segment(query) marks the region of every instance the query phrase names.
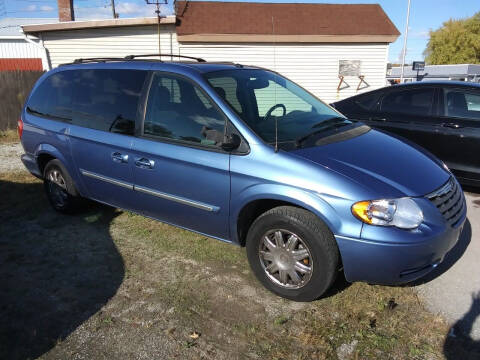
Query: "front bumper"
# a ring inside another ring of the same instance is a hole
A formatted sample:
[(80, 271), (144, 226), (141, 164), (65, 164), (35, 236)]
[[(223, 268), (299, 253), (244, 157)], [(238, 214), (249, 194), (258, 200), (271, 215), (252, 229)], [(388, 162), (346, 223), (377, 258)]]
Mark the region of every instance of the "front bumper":
[(393, 285), (411, 282), (426, 275), (442, 262), (446, 255), (456, 244), (462, 231), (466, 218), (465, 210), (454, 228), (443, 222), (441, 226), (426, 225), (414, 231), (407, 231), (395, 228), (369, 226), (368, 231), (362, 231), (362, 238), (349, 238), (341, 236), (336, 236), (337, 241), (341, 255), (346, 279), (350, 282), (359, 281), (377, 284)]

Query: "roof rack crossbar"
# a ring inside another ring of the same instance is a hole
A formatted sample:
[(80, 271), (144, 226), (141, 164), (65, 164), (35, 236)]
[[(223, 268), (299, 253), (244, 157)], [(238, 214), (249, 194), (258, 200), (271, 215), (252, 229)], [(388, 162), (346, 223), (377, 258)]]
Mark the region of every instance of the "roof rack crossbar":
[(206, 62), (206, 60), (202, 58), (195, 57), (189, 56), (180, 55), (172, 54), (144, 54), (142, 55), (131, 55), (125, 56), (124, 60), (132, 60), (136, 58), (145, 57), (156, 57), (154, 56), (162, 57), (166, 56), (167, 57), (174, 57), (190, 59), (195, 60), (199, 62)]
[(73, 63), (74, 64), (86, 63), (91, 62), (98, 62), (117, 61), (122, 61), (126, 60), (124, 58), (116, 57), (100, 57), (98, 58), (79, 58), (74, 60)]

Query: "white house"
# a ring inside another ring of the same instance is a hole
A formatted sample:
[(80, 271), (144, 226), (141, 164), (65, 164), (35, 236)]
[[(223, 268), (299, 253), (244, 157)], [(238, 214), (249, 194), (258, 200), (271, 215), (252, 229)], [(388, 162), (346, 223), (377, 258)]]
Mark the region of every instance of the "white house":
[[(209, 61), (229, 61), (274, 69), (298, 83), (325, 101), (330, 102), (348, 97), (360, 92), (374, 89), (385, 85), (389, 44), (397, 39), (399, 32), (379, 5), (329, 4), (298, 4), (184, 1), (177, 1), (176, 15), (162, 18), (159, 27), (156, 18), (117, 19), (92, 21), (65, 21), (55, 24), (31, 25), (23, 27), (23, 32), (43, 39), (52, 66), (70, 62), (77, 58), (100, 57), (121, 57), (131, 54), (167, 53), (202, 57)], [(74, 17), (71, 9), (61, 9), (62, 19), (69, 20)], [(59, 1), (59, 5), (69, 7), (70, 1)]]
[(30, 24), (37, 24), (49, 22), (57, 22), (57, 19), (36, 18), (38, 19), (26, 18), (4, 18), (0, 20), (0, 71), (25, 70), (41, 70), (45, 69), (49, 66), (41, 60), (45, 57), (44, 51), (40, 45), (27, 38), (22, 32), (21, 25)]

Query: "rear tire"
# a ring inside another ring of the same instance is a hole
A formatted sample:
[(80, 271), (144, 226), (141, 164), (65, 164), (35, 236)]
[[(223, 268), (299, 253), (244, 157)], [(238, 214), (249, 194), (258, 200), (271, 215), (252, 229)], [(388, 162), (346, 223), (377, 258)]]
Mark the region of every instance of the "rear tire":
[(311, 301), (317, 299), (327, 291), (336, 279), (339, 265), (339, 252), (334, 236), (326, 225), (316, 216), (312, 213), (303, 209), (290, 206), (281, 206), (267, 211), (256, 219), (248, 231), (246, 244), (248, 260), (253, 271), (260, 282), (269, 290), (282, 297), (296, 301)]
[(44, 188), (48, 199), (52, 207), (58, 212), (66, 214), (72, 214), (78, 211), (81, 206), (81, 198), (75, 187), (72, 179), (68, 172), (63, 165), (58, 159), (53, 159), (46, 164), (44, 171)]

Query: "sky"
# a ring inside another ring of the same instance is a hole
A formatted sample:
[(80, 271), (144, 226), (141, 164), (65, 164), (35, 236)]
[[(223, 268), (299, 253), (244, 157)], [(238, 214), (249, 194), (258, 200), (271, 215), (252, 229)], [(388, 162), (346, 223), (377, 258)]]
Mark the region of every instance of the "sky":
[[(457, 19), (469, 17), (480, 10), (480, 0), (411, 0), (411, 8), (406, 61), (410, 62), (416, 60), (423, 60), (423, 55), (429, 36), (429, 31), (439, 28), (443, 23), (451, 18)], [(334, 3), (379, 3), (402, 34), (390, 47), (389, 54), (389, 61), (397, 63), (401, 61), (408, 0), (303, 0), (299, 1), (291, 0), (254, 0), (258, 2), (277, 2)], [(0, 18), (7, 17), (34, 17), (57, 18), (57, 0), (0, 0)], [(112, 18), (111, 0), (74, 0), (76, 20), (98, 18)], [(123, 17), (154, 16), (155, 5), (147, 5), (145, 0), (115, 0), (117, 14)], [(173, 14), (173, 0), (168, 0), (168, 4), (162, 6), (162, 15)], [(222, 0), (226, 1), (236, 1), (234, 0)]]

